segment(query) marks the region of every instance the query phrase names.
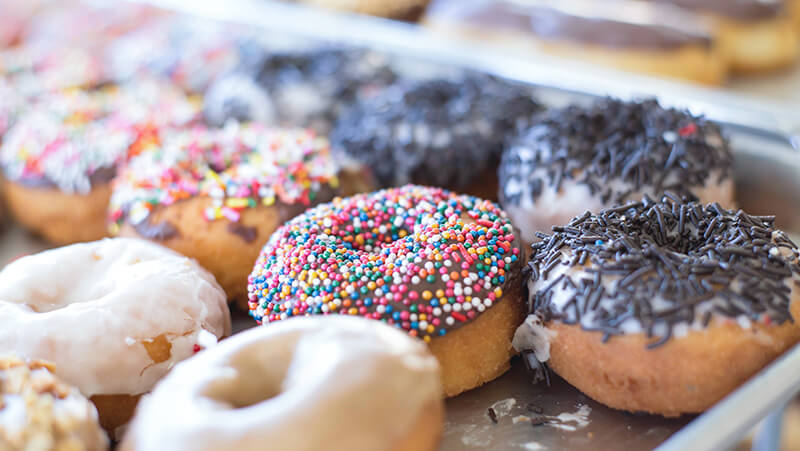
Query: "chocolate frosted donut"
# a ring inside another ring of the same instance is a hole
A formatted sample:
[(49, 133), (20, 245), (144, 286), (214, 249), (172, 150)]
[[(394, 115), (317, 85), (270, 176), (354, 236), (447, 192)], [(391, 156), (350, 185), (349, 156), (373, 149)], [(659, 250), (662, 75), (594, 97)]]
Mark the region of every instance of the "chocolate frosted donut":
[(682, 196), (694, 196), (705, 202), (717, 201), (726, 206), (734, 205), (732, 173), (732, 154), (718, 126), (702, 117), (693, 116), (686, 112), (661, 107), (655, 100), (628, 102), (608, 98), (586, 107), (574, 105), (548, 111), (539, 123), (516, 139), (504, 153), (499, 172), (500, 185), (499, 196), (501, 203), (521, 230), (524, 240), (533, 241), (536, 233), (564, 223), (588, 210), (595, 211), (647, 195), (659, 197), (668, 190)]
[(341, 117), (331, 136), (333, 147), (353, 165), (370, 173), (380, 186), (386, 187), (412, 183), (432, 185), (494, 197), (494, 170), (508, 135), (528, 126), (541, 107), (533, 98), (532, 88), (494, 77), (468, 72), (456, 80), (440, 79), (408, 82), (395, 85), (354, 107)]
[(722, 84), (727, 74), (727, 63), (711, 33), (710, 27), (693, 14), (671, 6), (630, 0), (616, 0), (611, 9), (606, 3), (587, 0), (554, 1), (545, 0), (435, 0), (426, 11), (425, 24), (435, 30), (458, 35), (484, 42), (488, 41), (527, 55), (543, 51), (584, 61), (609, 65), (626, 70), (684, 79), (710, 84)]
[(444, 392), (449, 397), (494, 379), (509, 367), (511, 336), (524, 315), (520, 308), (520, 287), (521, 251), (515, 230), (503, 211), (492, 202), (436, 188), (408, 185), (342, 199), (320, 205), (293, 219), (275, 232), (260, 254), (248, 282), (250, 314), (260, 323), (266, 324), (295, 317), (333, 314), (356, 315), (386, 322), (424, 340), (442, 365)]
[(513, 343), (518, 350), (532, 352), (568, 381), (598, 401), (615, 408), (673, 416), (705, 410), (800, 340), (800, 255), (797, 247), (784, 233), (774, 228), (774, 217), (751, 216), (739, 210), (726, 210), (716, 203), (706, 205), (683, 201), (670, 195), (657, 202), (648, 199), (578, 217), (565, 226), (554, 227), (552, 235), (539, 234), (541, 240), (533, 245), (528, 284), (531, 314), (517, 332)]
[(397, 75), (389, 68), (385, 57), (375, 52), (357, 49), (337, 48), (319, 48), (308, 50), (278, 51), (274, 52), (255, 45), (245, 47), (247, 59), (237, 71), (221, 78), (209, 90), (206, 97), (205, 110), (206, 119), (212, 124), (221, 125), (229, 119), (262, 121), (289, 126), (308, 127), (326, 135), (331, 129), (335, 120), (344, 108), (361, 98), (395, 81)]

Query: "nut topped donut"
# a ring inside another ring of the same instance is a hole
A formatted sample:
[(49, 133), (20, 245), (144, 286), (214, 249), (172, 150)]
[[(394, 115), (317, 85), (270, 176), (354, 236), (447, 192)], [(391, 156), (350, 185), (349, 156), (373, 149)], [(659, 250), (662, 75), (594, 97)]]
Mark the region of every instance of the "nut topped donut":
[(512, 352), (510, 339), (525, 313), (520, 291), (521, 254), (516, 233), (505, 213), (492, 202), (435, 188), (408, 185), (342, 199), (318, 206), (293, 219), (275, 232), (258, 257), (248, 284), (251, 315), (260, 323), (265, 324), (298, 316), (337, 314), (361, 316), (386, 322), (425, 340), (442, 365), (444, 390), (449, 397), (496, 378), (507, 369)]
[(23, 358), (47, 360), (54, 363), (56, 376), (75, 386), (98, 407), (101, 424), (111, 432), (128, 420), (140, 395), (147, 392), (177, 363), (231, 333), (230, 317), (224, 293), (212, 276), (194, 261), (163, 247), (141, 240), (119, 238), (72, 245), (21, 258), (7, 265), (0, 273), (0, 353), (17, 355)]
[(71, 450), (104, 451), (108, 449), (109, 441), (98, 422), (98, 417), (96, 408), (74, 388), (64, 383), (53, 375), (53, 366), (46, 362), (38, 361), (25, 362), (16, 357), (1, 357), (0, 362), (0, 450), (42, 450), (67, 451)]
[(499, 172), (500, 185), (499, 196), (501, 203), (522, 232), (523, 238), (529, 242), (534, 241), (536, 232), (548, 232), (552, 226), (564, 224), (587, 210), (595, 212), (608, 207), (639, 199), (645, 195), (658, 198), (668, 191), (684, 196), (695, 196), (702, 202), (717, 202), (729, 207), (735, 204), (732, 171), (732, 154), (718, 126), (702, 117), (693, 116), (686, 112), (661, 107), (655, 100), (629, 102), (608, 98), (585, 107), (576, 105), (548, 111), (535, 126), (515, 140), (504, 153)]
[(331, 136), (332, 145), (347, 161), (371, 174), (380, 187), (389, 187), (410, 183), (440, 186), (489, 198), (495, 198), (495, 170), (507, 136), (529, 126), (541, 107), (533, 98), (531, 87), (492, 77), (468, 72), (456, 80), (436, 79), (399, 83), (354, 106), (340, 118)]
[(4, 138), (0, 152), (0, 162), (4, 175), (5, 197), (12, 213), (20, 223), (56, 243), (67, 243), (97, 239), (106, 235), (105, 217), (110, 193), (110, 181), (115, 175), (117, 166), (132, 154), (156, 141), (159, 130), (164, 126), (185, 124), (193, 120), (198, 113), (197, 105), (171, 86), (153, 81), (144, 81), (125, 85), (106, 87), (89, 91), (61, 91), (45, 95), (18, 117)]
[(797, 247), (784, 233), (774, 228), (774, 218), (749, 215), (741, 211), (727, 210), (716, 204), (684, 202), (670, 196), (656, 202), (648, 199), (605, 210), (594, 216), (588, 213), (563, 226), (554, 228), (553, 235), (540, 234), (541, 241), (534, 243), (528, 283), (531, 315), (517, 332), (513, 343), (519, 351), (531, 350), (561, 376), (594, 399), (614, 408), (673, 416), (704, 411), (800, 340), (800, 255)]
[(214, 274), (230, 298), (246, 301), (247, 276), (262, 246), (279, 225), (316, 203), (332, 199), (339, 189), (338, 168), (330, 154), (327, 140), (306, 129), (273, 129), (257, 123), (240, 124), (232, 123), (221, 129), (195, 128), (171, 131), (158, 145), (132, 158), (116, 180), (109, 208), (113, 233), (153, 240), (193, 258)]

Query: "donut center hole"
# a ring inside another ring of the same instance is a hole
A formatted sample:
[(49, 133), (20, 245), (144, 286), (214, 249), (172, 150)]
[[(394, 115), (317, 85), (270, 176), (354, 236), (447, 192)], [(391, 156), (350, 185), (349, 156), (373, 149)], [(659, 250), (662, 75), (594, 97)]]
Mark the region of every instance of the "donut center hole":
[(288, 363), (284, 364), (280, 363), (281, 359), (272, 357), (270, 362), (266, 362), (261, 358), (256, 358), (252, 355), (238, 355), (233, 357), (228, 368), (232, 372), (226, 377), (216, 380), (208, 386), (204, 394), (208, 398), (228, 405), (233, 409), (240, 409), (250, 407), (272, 399), (281, 394), (282, 390), (282, 384), (288, 372)]

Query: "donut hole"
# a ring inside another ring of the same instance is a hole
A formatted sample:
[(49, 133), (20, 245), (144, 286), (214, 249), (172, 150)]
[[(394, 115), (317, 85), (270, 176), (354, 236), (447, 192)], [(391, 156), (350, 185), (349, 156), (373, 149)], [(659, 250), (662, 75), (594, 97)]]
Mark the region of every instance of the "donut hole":
[(289, 358), (283, 359), (270, 355), (268, 359), (261, 356), (255, 357), (252, 353), (244, 352), (232, 357), (223, 370), (225, 374), (208, 384), (202, 395), (212, 400), (226, 405), (233, 409), (242, 409), (251, 407), (274, 398), (282, 393), (282, 384), (287, 375)]

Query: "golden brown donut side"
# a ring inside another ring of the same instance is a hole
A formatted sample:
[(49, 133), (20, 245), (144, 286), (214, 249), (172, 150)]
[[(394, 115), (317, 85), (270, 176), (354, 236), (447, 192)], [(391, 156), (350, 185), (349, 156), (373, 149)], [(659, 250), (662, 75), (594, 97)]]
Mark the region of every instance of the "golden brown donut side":
[(522, 296), (522, 291), (519, 277), (512, 277), (503, 296), (492, 306), (468, 324), (450, 332), (445, 336), (433, 339), (429, 344), (429, 348), (440, 363), (442, 370), (443, 391), (446, 397), (451, 397), (484, 384), (498, 377), (510, 368), (510, 360), (516, 353), (511, 344), (516, 328), (523, 322), (527, 312), (526, 303)]
[[(222, 219), (210, 221), (205, 219), (204, 209), (210, 206), (211, 200), (207, 197), (196, 197), (179, 202), (168, 207), (155, 209), (148, 218), (149, 223), (154, 225), (169, 223), (176, 231), (175, 235), (164, 239), (150, 239), (156, 242), (196, 260), (213, 275), (225, 291), (230, 300), (235, 300), (240, 307), (247, 311), (247, 278), (262, 247), (277, 227), (306, 208), (301, 205), (287, 205), (259, 206), (243, 210), (238, 222)], [(119, 231), (120, 236), (147, 238), (137, 231), (135, 227), (126, 222)]]
[(548, 364), (557, 374), (595, 400), (616, 409), (647, 412), (672, 417), (687, 413), (699, 413), (708, 409), (800, 340), (800, 296), (795, 292), (791, 309), (796, 322), (777, 325), (754, 324), (751, 329), (744, 329), (732, 321), (713, 321), (706, 330), (692, 331), (685, 337), (674, 337), (662, 345), (650, 350), (646, 348), (647, 344), (658, 339), (648, 339), (643, 333), (612, 337), (605, 343), (601, 342), (602, 332), (586, 332), (579, 326), (553, 322), (546, 324), (546, 328), (554, 333), (550, 339), (550, 357)]
[(111, 194), (110, 184), (101, 184), (93, 187), (90, 193), (86, 195), (65, 193), (57, 188), (43, 187), (30, 187), (8, 180), (3, 180), (3, 194), (8, 209), (15, 220), (27, 228), (55, 244), (63, 245), (96, 240), (108, 236), (106, 225), (106, 212)]

